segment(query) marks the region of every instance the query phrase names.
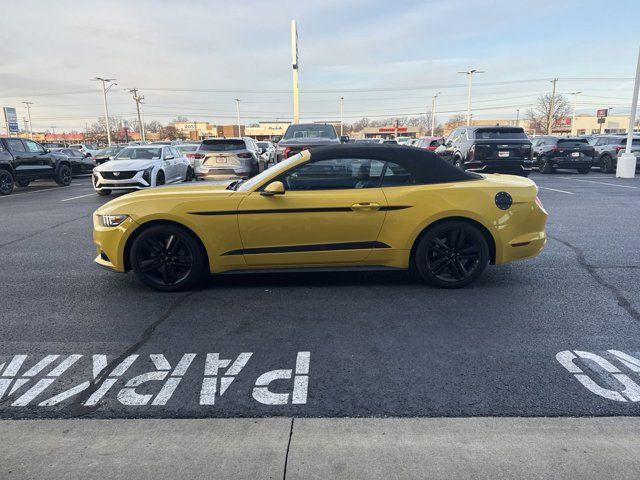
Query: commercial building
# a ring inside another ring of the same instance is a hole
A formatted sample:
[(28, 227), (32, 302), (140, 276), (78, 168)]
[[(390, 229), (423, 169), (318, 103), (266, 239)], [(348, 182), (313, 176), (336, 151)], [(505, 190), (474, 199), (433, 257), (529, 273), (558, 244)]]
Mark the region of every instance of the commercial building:
[(173, 125), (180, 135), (191, 140), (198, 140), (209, 137), (217, 136), (217, 127), (208, 122), (189, 121), (185, 122), (174, 122)]
[(267, 121), (263, 122), (259, 122), (257, 126), (249, 126), (245, 128), (245, 134), (258, 140), (268, 140), (274, 137), (282, 137), (291, 122), (287, 121)]
[(354, 138), (361, 138), (378, 139), (382, 138), (387, 139), (392, 139), (398, 136), (416, 138), (422, 134), (421, 128), (418, 126), (402, 126), (386, 125), (388, 126), (374, 127), (365, 127), (361, 132), (354, 132), (351, 136)]

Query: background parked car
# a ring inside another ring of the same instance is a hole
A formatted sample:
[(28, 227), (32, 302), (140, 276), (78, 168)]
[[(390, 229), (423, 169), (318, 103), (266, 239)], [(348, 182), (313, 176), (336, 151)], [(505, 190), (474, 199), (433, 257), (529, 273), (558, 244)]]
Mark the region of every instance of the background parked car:
[(74, 176), (85, 174), (90, 174), (95, 166), (96, 166), (94, 158), (90, 156), (88, 157), (79, 150), (68, 148), (59, 148), (50, 150), (57, 155), (61, 155), (68, 159), (70, 165)]
[(170, 183), (193, 180), (193, 171), (188, 160), (179, 153), (173, 146), (153, 145), (144, 146), (132, 146), (124, 148), (111, 160), (96, 167), (93, 172), (93, 182), (94, 190), (100, 195), (109, 195), (112, 191), (133, 190), (138, 190)]
[(288, 126), (283, 137), (278, 143), (278, 162), (294, 155), (313, 146), (321, 146), (341, 143), (341, 139), (338, 135), (333, 125), (329, 124), (323, 124), (313, 123), (311, 124), (293, 124)]
[(86, 156), (94, 156), (98, 151), (97, 147), (95, 145), (91, 144), (72, 144), (67, 148), (69, 148), (81, 151)]
[(126, 145), (113, 145), (113, 146), (105, 148), (99, 151), (95, 154), (93, 158), (96, 165), (99, 165), (113, 159), (117, 153), (119, 153)]
[(219, 138), (203, 140), (195, 155), (198, 164), (195, 170), (196, 179), (202, 179), (222, 177), (232, 177), (249, 178), (259, 173), (259, 154), (258, 147), (255, 141), (247, 136), (240, 138)]
[(273, 163), (276, 163), (277, 159), (277, 153), (275, 144), (269, 141), (258, 141), (257, 144), (259, 149), (263, 152), (260, 154), (265, 163), (266, 166)]
[(0, 195), (7, 195), (13, 192), (15, 183), (23, 187), (27, 187), (32, 180), (41, 179), (54, 179), (59, 185), (68, 186), (72, 179), (72, 171), (68, 160), (63, 156), (51, 152), (40, 144), (31, 140), (12, 137), (13, 138), (0, 138)]
[[(626, 136), (618, 135), (607, 135), (600, 136), (593, 140), (592, 144), (595, 150), (595, 156), (594, 165), (599, 167), (603, 173), (612, 173), (616, 171), (618, 155), (626, 149), (627, 141)], [(640, 164), (640, 137), (634, 137), (632, 141), (631, 150), (636, 156), (636, 169)]]
[(532, 141), (533, 151), (533, 165), (538, 167), (540, 173), (551, 173), (556, 169), (575, 169), (581, 174), (585, 174), (589, 173), (593, 164), (594, 154), (594, 147), (591, 146), (586, 138), (546, 136), (538, 136)]
[(435, 151), (439, 146), (444, 144), (444, 138), (436, 136), (431, 137), (430, 135), (426, 137), (422, 137), (416, 140), (413, 145), (418, 148), (422, 148), (431, 151)]
[(532, 166), (532, 149), (531, 142), (521, 127), (487, 126), (462, 126), (453, 130), (446, 140), (444, 144), (436, 149), (436, 153), (449, 162), (464, 170), (489, 173), (504, 173), (525, 176), (530, 174)]

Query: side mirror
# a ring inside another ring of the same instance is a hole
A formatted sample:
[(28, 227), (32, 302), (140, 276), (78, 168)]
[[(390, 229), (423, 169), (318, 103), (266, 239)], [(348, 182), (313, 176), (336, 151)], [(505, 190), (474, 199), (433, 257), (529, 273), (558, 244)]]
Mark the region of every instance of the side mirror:
[(345, 143), (349, 142), (349, 136), (347, 135), (343, 135), (339, 137), (341, 138), (340, 139), (341, 143)]
[(285, 193), (284, 184), (280, 181), (274, 181), (265, 187), (265, 188), (261, 193), (262, 196), (266, 196), (281, 195)]
[(163, 160), (172, 160), (176, 157), (173, 156), (168, 156)]
[(440, 145), (435, 149), (435, 153), (437, 154), (441, 154), (445, 152), (446, 151), (446, 147), (444, 145)]

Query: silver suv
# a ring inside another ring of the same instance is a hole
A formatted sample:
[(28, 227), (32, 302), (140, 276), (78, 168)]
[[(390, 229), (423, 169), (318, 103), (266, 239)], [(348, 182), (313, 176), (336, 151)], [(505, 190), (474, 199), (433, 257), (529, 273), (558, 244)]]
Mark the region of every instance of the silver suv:
[[(626, 135), (604, 135), (602, 136), (594, 137), (590, 139), (590, 143), (594, 146), (595, 151), (594, 162), (594, 166), (599, 166), (602, 173), (612, 173), (616, 171), (618, 155), (624, 152), (627, 144), (627, 139)], [(636, 169), (640, 164), (640, 137), (634, 137), (632, 143), (631, 150), (636, 156)]]
[(195, 169), (196, 179), (218, 179), (222, 177), (233, 177), (248, 178), (256, 175), (259, 171), (259, 150), (255, 141), (247, 136), (240, 138), (216, 138), (203, 140), (197, 151), (197, 164)]

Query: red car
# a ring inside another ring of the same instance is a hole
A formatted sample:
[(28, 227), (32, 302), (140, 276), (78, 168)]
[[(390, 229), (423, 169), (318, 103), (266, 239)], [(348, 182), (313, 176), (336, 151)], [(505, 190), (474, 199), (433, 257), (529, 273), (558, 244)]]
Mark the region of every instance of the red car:
[(414, 147), (426, 149), (430, 151), (436, 151), (437, 147), (444, 144), (444, 138), (435, 136), (431, 137), (430, 135), (426, 137), (422, 137), (417, 140), (413, 145)]

